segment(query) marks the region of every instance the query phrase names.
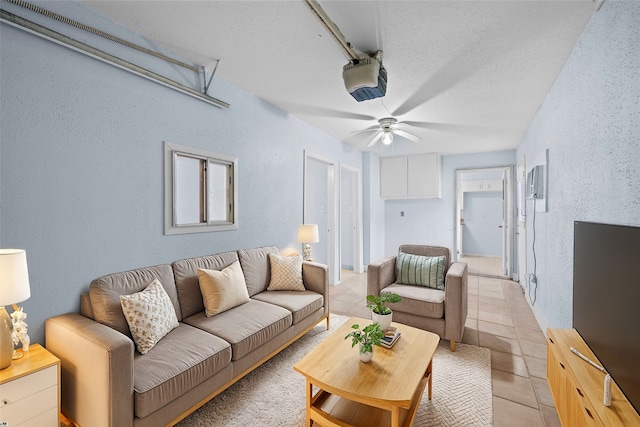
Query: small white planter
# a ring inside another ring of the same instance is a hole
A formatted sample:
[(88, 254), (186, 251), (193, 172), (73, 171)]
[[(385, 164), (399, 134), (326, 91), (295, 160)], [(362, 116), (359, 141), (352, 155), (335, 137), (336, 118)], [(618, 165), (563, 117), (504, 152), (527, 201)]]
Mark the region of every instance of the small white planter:
[[(359, 356), (361, 361), (366, 363), (371, 361), (373, 356), (373, 352), (367, 352), (363, 353), (359, 351)], [(359, 350), (361, 350), (362, 346), (360, 343), (360, 347)]]
[(392, 321), (392, 318), (393, 312), (390, 313), (385, 315), (381, 315), (376, 313), (372, 311), (372, 321), (379, 324), (381, 329), (385, 332), (389, 327)]

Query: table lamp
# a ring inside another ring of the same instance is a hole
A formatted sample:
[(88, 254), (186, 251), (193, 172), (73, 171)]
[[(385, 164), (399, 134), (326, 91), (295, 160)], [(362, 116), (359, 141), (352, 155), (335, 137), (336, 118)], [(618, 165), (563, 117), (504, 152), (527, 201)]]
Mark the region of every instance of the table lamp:
[(11, 365), (14, 351), (14, 346), (12, 338), (13, 323), (4, 306), (15, 304), (24, 301), (30, 297), (30, 290), (27, 265), (26, 254), (25, 250), (15, 249), (0, 249), (0, 369), (5, 369)]
[(306, 261), (311, 261), (311, 248), (310, 243), (315, 243), (319, 242), (318, 224), (303, 224), (299, 226), (298, 237), (298, 242), (303, 243), (303, 259)]

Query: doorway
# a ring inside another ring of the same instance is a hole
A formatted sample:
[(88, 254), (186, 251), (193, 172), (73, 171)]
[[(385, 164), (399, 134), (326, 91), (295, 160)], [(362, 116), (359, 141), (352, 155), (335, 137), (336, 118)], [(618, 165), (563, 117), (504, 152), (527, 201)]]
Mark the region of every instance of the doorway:
[(513, 190), (512, 182), (513, 166), (476, 169), (464, 169), (456, 171), (456, 260), (467, 262), (470, 274), (504, 278), (510, 278), (512, 274), (513, 218), (512, 210), (513, 202), (512, 198)]
[(336, 282), (340, 272), (336, 270), (335, 249), (335, 223), (336, 219), (335, 196), (335, 163), (331, 160), (309, 153), (305, 151), (304, 165), (303, 206), (303, 223), (310, 224), (318, 224), (319, 242), (312, 244), (312, 257), (314, 261), (327, 265), (329, 273), (329, 284), (333, 286)]
[(357, 169), (341, 164), (340, 171), (339, 236), (340, 245), (339, 249), (340, 271), (340, 276), (339, 280), (342, 281), (343, 275), (351, 273), (363, 273), (363, 266), (361, 248), (361, 225), (360, 180), (360, 173)]

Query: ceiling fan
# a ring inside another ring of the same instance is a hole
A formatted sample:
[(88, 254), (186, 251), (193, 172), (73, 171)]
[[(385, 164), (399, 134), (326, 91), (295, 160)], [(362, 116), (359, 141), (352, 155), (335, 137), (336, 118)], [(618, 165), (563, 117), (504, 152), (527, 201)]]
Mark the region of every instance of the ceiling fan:
[(379, 125), (373, 126), (362, 130), (354, 131), (351, 133), (370, 132), (376, 132), (376, 134), (368, 145), (370, 147), (376, 144), (380, 140), (384, 145), (388, 145), (392, 143), (395, 134), (416, 143), (422, 139), (420, 137), (397, 127), (400, 125), (405, 124), (409, 125), (409, 122), (398, 122), (394, 117), (386, 117), (378, 120)]

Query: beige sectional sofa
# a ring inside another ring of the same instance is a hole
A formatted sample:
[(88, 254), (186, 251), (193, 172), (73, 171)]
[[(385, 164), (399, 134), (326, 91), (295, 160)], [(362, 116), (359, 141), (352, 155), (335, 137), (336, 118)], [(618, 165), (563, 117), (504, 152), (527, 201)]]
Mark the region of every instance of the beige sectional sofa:
[[(304, 291), (268, 290), (271, 272), (268, 253), (278, 254), (277, 247), (265, 247), (227, 252), (103, 276), (91, 282), (89, 293), (81, 296), (81, 313), (69, 313), (46, 320), (46, 348), (61, 359), (62, 412), (79, 425), (94, 427), (157, 426), (174, 424), (303, 335), (325, 318), (329, 329), (328, 279), (326, 266), (306, 261), (302, 266)], [(120, 303), (120, 296), (141, 292), (155, 279), (159, 280), (170, 299), (179, 324), (144, 354), (138, 352)], [(210, 317), (206, 317), (197, 269), (222, 270), (239, 260), (250, 301)]]

